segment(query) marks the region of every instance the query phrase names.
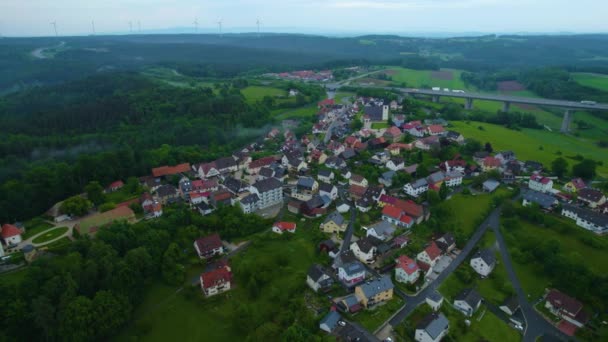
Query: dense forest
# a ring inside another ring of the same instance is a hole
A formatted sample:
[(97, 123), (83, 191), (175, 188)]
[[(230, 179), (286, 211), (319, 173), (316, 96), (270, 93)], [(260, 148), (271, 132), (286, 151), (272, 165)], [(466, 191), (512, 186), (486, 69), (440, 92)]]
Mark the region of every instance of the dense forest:
[[(333, 68), (345, 66), (377, 64), (403, 65), (416, 69), (456, 68), (472, 71), (491, 71), (564, 65), (579, 71), (606, 72), (605, 60), (608, 56), (608, 35), (542, 36), (490, 36), (435, 39), (377, 35), (356, 37), (328, 37), (309, 35), (279, 34), (265, 34), (259, 37), (248, 34), (205, 35), (185, 34), (181, 35), (146, 35), (40, 38), (13, 38), (0, 40), (0, 92), (17, 90), (27, 85), (57, 83), (103, 72), (121, 70), (140, 70), (146, 67), (160, 65), (173, 68), (189, 76), (230, 77), (255, 73), (310, 68)], [(49, 48), (43, 58), (34, 58), (31, 53), (38, 48)]]
[[(152, 281), (160, 280), (170, 285), (181, 284), (185, 279), (184, 266), (196, 258), (191, 243), (202, 235), (218, 231), (222, 236), (237, 237), (258, 232), (271, 223), (255, 215), (245, 215), (237, 208), (222, 208), (212, 217), (203, 217), (185, 207), (166, 208), (163, 218), (152, 221), (143, 221), (136, 224), (117, 223), (100, 231), (94, 239), (82, 238), (60, 250), (53, 250), (57, 255), (52, 258), (38, 258), (27, 270), (23, 280), (17, 284), (0, 283), (0, 290), (3, 294), (0, 299), (0, 341), (83, 341), (104, 340), (116, 334), (132, 317), (134, 308), (142, 301), (145, 287)], [(253, 270), (256, 265), (248, 265), (249, 270)]]
[[(270, 97), (254, 103), (247, 102), (240, 91), (244, 84), (237, 81), (218, 84), (218, 88), (179, 88), (155, 82), (136, 73), (111, 73), (54, 86), (40, 87), (0, 97), (0, 124), (3, 128), (0, 134), (0, 194), (0, 221), (5, 222), (40, 215), (56, 202), (81, 191), (85, 184), (93, 180), (106, 184), (118, 179), (149, 174), (151, 167), (188, 161), (192, 163), (214, 159), (258, 138), (272, 121), (269, 110), (278, 106)], [(305, 96), (301, 101), (315, 101), (324, 93), (319, 86), (287, 85), (300, 89)]]

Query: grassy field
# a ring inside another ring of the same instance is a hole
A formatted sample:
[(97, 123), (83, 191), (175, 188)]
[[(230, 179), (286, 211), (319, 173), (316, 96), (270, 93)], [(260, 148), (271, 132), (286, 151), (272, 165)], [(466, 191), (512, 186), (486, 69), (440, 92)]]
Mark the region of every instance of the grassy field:
[(292, 119), (308, 119), (315, 115), (318, 111), (316, 105), (311, 105), (293, 109), (281, 109), (273, 110), (272, 113), (275, 118), (279, 120)]
[(357, 322), (367, 329), (371, 332), (373, 332), (403, 305), (403, 299), (402, 299), (396, 295), (394, 295), (392, 300), (374, 310), (364, 310), (348, 318)]
[(58, 227), (60, 228), (56, 228), (52, 229), (41, 235), (32, 240), (33, 243), (37, 244), (41, 244), (54, 239), (64, 234), (68, 231), (68, 227)]
[(23, 239), (27, 239), (32, 236), (36, 235), (53, 227), (53, 225), (45, 221), (43, 218), (37, 217), (23, 223), (25, 228), (26, 228), (26, 232), (22, 236)]
[(394, 82), (399, 83), (405, 82), (410, 87), (437, 87), (453, 89), (459, 89), (464, 90), (468, 89), (460, 78), (462, 71), (453, 69), (442, 69), (440, 71), (451, 72), (452, 76), (451, 80), (437, 78), (433, 76), (433, 71), (429, 70), (415, 70), (398, 67), (389, 67), (385, 72), (390, 76)]
[(20, 268), (20, 269), (6, 273), (0, 274), (0, 284), (7, 285), (20, 284), (25, 277), (27, 273), (27, 268)]
[(134, 194), (127, 191), (126, 187), (124, 187), (116, 191), (105, 194), (105, 199), (107, 203), (112, 203), (117, 204), (131, 200), (136, 198), (140, 195), (138, 194)]
[(506, 189), (500, 188), (492, 194), (467, 195), (457, 194), (443, 204), (447, 207), (452, 216), (451, 222), (462, 229), (466, 236), (470, 236), (476, 229), (479, 218), (484, 214), (491, 204), (493, 198), (507, 193)]
[[(452, 124), (454, 130), (459, 132), (467, 138), (472, 138), (478, 140), (483, 143), (490, 142), (495, 150), (514, 150), (519, 160), (535, 160), (543, 163), (545, 167), (549, 167), (552, 161), (558, 157), (556, 152), (561, 151), (564, 156), (575, 156), (579, 154), (585, 157), (600, 161), (606, 160), (608, 153), (605, 149), (601, 149), (591, 141), (572, 136), (544, 130), (523, 129), (520, 131), (511, 130), (501, 126), (486, 123), (472, 122), (468, 123), (455, 121)], [(608, 176), (608, 166), (606, 164), (597, 168), (598, 173), (603, 176)], [(576, 162), (569, 160), (570, 167)], [(483, 130), (478, 129), (479, 125), (483, 127)]]
[(350, 98), (355, 96), (357, 94), (350, 92), (337, 92), (334, 98), (336, 103), (338, 104), (342, 103), (342, 100), (345, 99)]
[(583, 85), (605, 91), (608, 91), (608, 75), (597, 74), (587, 73), (573, 73), (572, 75), (575, 81)]
[[(498, 251), (495, 251), (495, 255), (498, 262), (495, 268), (487, 278), (483, 279), (472, 269), (469, 263), (470, 256), (464, 263), (460, 265), (458, 271), (461, 272), (463, 271), (472, 275), (473, 280), (469, 283), (465, 283), (454, 273), (449, 276), (438, 290), (451, 302), (458, 293), (467, 288), (475, 288), (481, 295), (485, 301), (490, 302), (496, 305), (500, 305), (505, 300), (512, 295), (512, 287), (508, 281), (508, 277), (504, 265), (501, 261)], [(479, 247), (484, 248), (494, 245), (495, 237), (492, 231), (488, 231), (484, 236), (480, 242)]]
[[(303, 294), (309, 290), (304, 290), (307, 268), (318, 259), (312, 239), (312, 224), (308, 227), (303, 227), (299, 224), (297, 233), (292, 236), (280, 236), (270, 233), (265, 233), (255, 239), (250, 247), (233, 257), (232, 264), (255, 261), (274, 259), (286, 264), (281, 276), (262, 286), (258, 298), (251, 298), (243, 284), (235, 283), (234, 288), (225, 294), (206, 299), (202, 298), (198, 287), (196, 291), (197, 295), (192, 298), (188, 298), (178, 292), (176, 288), (157, 283), (152, 285), (146, 293), (144, 303), (136, 310), (134, 322), (122, 332), (118, 339), (120, 341), (131, 341), (135, 339), (154, 341), (178, 340), (183, 341), (238, 341), (246, 338), (243, 332), (236, 329), (233, 321), (240, 315), (237, 311), (241, 303), (246, 303), (256, 317), (267, 317), (269, 322), (278, 319), (277, 312), (281, 310), (277, 297), (284, 293), (299, 293), (303, 298), (288, 298), (289, 301), (297, 300), (300, 305), (294, 312), (307, 310)], [(200, 269), (190, 269), (190, 276), (197, 275)], [(190, 283), (190, 278), (186, 283)]]
[(376, 123), (372, 123), (372, 129), (381, 129), (388, 128), (388, 123), (384, 122), (374, 122)]
[(248, 102), (255, 102), (261, 100), (266, 96), (276, 97), (281, 96), (286, 96), (286, 91), (282, 89), (270, 87), (260, 86), (249, 86), (241, 90), (242, 94), (244, 95)]

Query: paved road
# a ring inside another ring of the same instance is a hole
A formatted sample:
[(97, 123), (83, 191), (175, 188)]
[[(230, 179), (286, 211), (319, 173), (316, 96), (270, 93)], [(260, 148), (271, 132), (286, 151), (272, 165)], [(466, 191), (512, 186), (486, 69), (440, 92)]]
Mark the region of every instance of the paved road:
[(339, 193), (341, 198), (350, 205), (350, 220), (347, 228), (344, 234), (343, 241), (342, 245), (339, 252), (344, 252), (348, 250), (350, 246), (352, 237), (354, 232), (357, 210), (355, 206), (354, 202), (346, 199), (345, 190), (342, 186), (339, 189)]
[(406, 303), (388, 323), (393, 327), (399, 324), (421, 304), (424, 303), (427, 296), (438, 288), (441, 283), (464, 261), (487, 230), (489, 226), (498, 227), (499, 225), (500, 208), (496, 208), (492, 212), (477, 229), (460, 253), (441, 274), (424, 289), (416, 295), (407, 297)]
[(509, 278), (518, 298), (519, 304), (527, 324), (523, 341), (535, 341), (538, 336), (547, 335), (563, 340), (574, 339), (566, 336), (554, 326), (545, 320), (539, 313), (535, 311), (533, 307), (528, 301), (525, 293), (517, 277), (503, 236), (498, 226), (493, 226), (494, 231), (501, 255), (504, 264)]

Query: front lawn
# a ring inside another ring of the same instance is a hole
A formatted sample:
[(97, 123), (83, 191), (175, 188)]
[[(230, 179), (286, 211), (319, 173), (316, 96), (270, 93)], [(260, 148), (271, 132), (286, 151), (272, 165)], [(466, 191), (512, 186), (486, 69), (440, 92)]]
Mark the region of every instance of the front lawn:
[(25, 240), (42, 232), (52, 228), (54, 226), (47, 222), (41, 217), (37, 217), (23, 223), (26, 230), (22, 237)]
[(58, 227), (60, 228), (56, 228), (52, 229), (41, 235), (32, 240), (33, 244), (41, 244), (54, 239), (64, 234), (68, 231), (69, 228), (65, 227)]
[(402, 299), (395, 294), (394, 293), (393, 299), (381, 306), (377, 307), (373, 310), (366, 310), (364, 309), (355, 315), (348, 317), (357, 322), (372, 333), (377, 329), (391, 316), (401, 308), (404, 303)]

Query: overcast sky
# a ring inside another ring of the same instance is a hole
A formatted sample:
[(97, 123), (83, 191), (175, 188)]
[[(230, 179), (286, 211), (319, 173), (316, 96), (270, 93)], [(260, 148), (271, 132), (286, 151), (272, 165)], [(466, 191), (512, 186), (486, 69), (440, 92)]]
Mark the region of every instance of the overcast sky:
[(305, 32), (401, 33), (414, 32), (565, 32), (608, 32), (608, 0), (365, 0), (0, 0), (0, 34), (7, 36), (49, 35), (54, 32), (50, 23), (55, 21), (60, 35), (91, 34), (91, 23), (94, 19), (97, 32), (111, 33), (128, 32), (130, 21), (136, 31), (139, 21), (143, 31), (182, 27), (192, 27), (196, 17), (201, 28), (217, 30), (217, 21), (221, 19), (225, 31), (255, 27), (256, 19), (260, 19), (263, 31), (279, 31), (286, 28), (296, 29)]

